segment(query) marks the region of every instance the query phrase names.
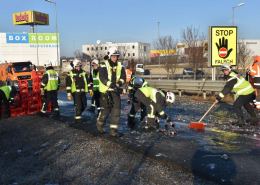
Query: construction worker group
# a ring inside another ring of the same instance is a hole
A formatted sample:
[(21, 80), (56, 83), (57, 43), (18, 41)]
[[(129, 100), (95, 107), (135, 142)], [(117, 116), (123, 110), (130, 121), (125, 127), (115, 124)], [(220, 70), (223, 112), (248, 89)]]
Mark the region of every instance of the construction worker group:
[[(128, 103), (132, 103), (128, 119), (128, 125), (131, 129), (135, 127), (135, 114), (141, 108), (141, 116), (140, 121), (143, 122), (147, 115), (147, 126), (150, 128), (157, 128), (154, 121), (156, 116), (170, 122), (171, 118), (167, 116), (163, 109), (163, 105), (168, 103), (172, 104), (175, 100), (175, 95), (171, 92), (166, 92), (149, 86), (149, 83), (143, 78), (139, 76), (133, 76), (129, 65), (126, 70), (119, 60), (120, 52), (115, 46), (111, 46), (103, 61), (100, 62), (96, 59), (92, 61), (92, 70), (89, 77), (86, 72), (82, 69), (82, 62), (78, 59), (74, 59), (71, 63), (72, 70), (67, 74), (66, 83), (67, 98), (74, 101), (75, 123), (82, 123), (82, 113), (87, 107), (87, 101), (86, 92), (92, 97), (91, 105), (88, 111), (94, 113), (97, 107), (97, 116), (96, 125), (97, 129), (100, 134), (104, 133), (104, 126), (109, 115), (110, 115), (110, 135), (116, 137), (121, 136), (118, 132), (121, 110), (121, 96), (123, 89), (129, 93)], [(220, 70), (224, 73), (224, 77), (227, 82), (223, 89), (216, 98), (215, 103), (217, 103), (233, 90), (236, 94), (237, 98), (233, 105), (239, 121), (232, 123), (239, 126), (244, 126), (245, 124), (242, 109), (242, 105), (252, 117), (249, 121), (252, 125), (258, 125), (258, 119), (254, 110), (250, 104), (252, 102), (257, 109), (260, 109), (260, 56), (255, 56), (253, 64), (248, 67), (247, 76), (248, 81), (246, 80), (232, 68), (231, 64), (226, 62), (221, 65)], [(43, 96), (42, 110), (38, 113), (41, 117), (45, 115), (49, 102), (51, 102), (53, 108), (55, 117), (59, 117), (60, 113), (58, 103), (57, 92), (59, 88), (60, 81), (58, 73), (54, 70), (50, 61), (47, 61), (44, 66), (46, 70), (43, 75), (41, 87), (41, 93)], [(8, 117), (8, 106), (14, 95), (20, 89), (17, 87), (5, 86), (0, 88), (1, 108), (2, 101), (6, 106), (4, 117)]]

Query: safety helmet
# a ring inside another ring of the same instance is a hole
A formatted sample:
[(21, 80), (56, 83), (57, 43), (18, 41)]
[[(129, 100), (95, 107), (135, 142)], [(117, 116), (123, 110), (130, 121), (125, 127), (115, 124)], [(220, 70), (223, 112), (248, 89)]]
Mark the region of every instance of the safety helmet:
[(74, 67), (78, 66), (82, 66), (82, 64), (81, 60), (75, 59), (74, 58), (73, 63)]
[(134, 81), (134, 86), (135, 88), (139, 88), (143, 86), (143, 78), (139, 76), (137, 76)]
[(260, 56), (256, 55), (254, 58), (254, 62), (260, 62)]
[(47, 61), (46, 63), (45, 61), (44, 68), (51, 67), (52, 66), (52, 62), (51, 61)]
[(229, 69), (229, 73), (232, 69), (232, 67), (230, 63), (226, 62), (225, 62), (221, 65), (220, 70), (223, 71), (225, 69)]
[(175, 97), (174, 93), (171, 92), (167, 92), (166, 95), (166, 101), (172, 103), (174, 103), (175, 99)]
[(109, 59), (110, 59), (112, 55), (115, 55), (119, 57), (120, 56), (120, 52), (116, 46), (111, 46), (108, 51), (108, 55)]
[(92, 66), (97, 65), (99, 66), (99, 61), (96, 59), (95, 58), (92, 62)]

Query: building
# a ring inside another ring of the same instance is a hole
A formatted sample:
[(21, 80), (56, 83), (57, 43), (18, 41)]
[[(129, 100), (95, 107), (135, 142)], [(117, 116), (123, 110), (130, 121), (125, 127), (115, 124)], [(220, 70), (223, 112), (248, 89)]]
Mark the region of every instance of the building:
[(84, 45), (82, 46), (82, 50), (84, 57), (84, 58), (93, 59), (97, 59), (102, 60), (105, 55), (107, 54), (109, 47), (114, 46), (116, 46), (119, 50), (121, 54), (120, 58), (118, 59), (123, 60), (129, 60), (133, 59), (137, 60), (150, 61), (150, 50), (151, 48), (149, 43), (134, 42), (132, 43), (121, 43), (107, 42), (104, 44), (92, 44)]

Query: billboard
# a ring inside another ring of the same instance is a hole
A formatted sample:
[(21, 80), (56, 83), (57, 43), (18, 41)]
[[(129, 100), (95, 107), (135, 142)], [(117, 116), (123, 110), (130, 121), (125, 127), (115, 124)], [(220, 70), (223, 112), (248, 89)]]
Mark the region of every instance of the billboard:
[(237, 27), (235, 26), (229, 26), (231, 27), (225, 26), (220, 26), (222, 27), (216, 26), (214, 26), (209, 29), (210, 42), (209, 47), (211, 52), (209, 56), (209, 62), (211, 62), (211, 66), (215, 67), (220, 66), (225, 62), (229, 62), (232, 66), (236, 66), (237, 54)]
[[(58, 48), (58, 52), (60, 56), (59, 39), (59, 33), (57, 39), (56, 33), (6, 33), (0, 33), (0, 63), (2, 63), (5, 61), (9, 62), (30, 61), (36, 65), (43, 65), (47, 61), (51, 61), (55, 66), (57, 63), (57, 46)], [(58, 38), (58, 46), (57, 44), (57, 40)]]
[(176, 54), (176, 50), (174, 49), (171, 49), (167, 50), (150, 50), (150, 53), (155, 54), (163, 54), (161, 55), (168, 54)]
[(15, 13), (13, 15), (13, 24), (16, 25), (28, 25), (32, 24), (45, 25), (49, 25), (49, 15), (47, 14), (35, 11), (30, 11), (32, 10), (28, 11), (27, 11)]

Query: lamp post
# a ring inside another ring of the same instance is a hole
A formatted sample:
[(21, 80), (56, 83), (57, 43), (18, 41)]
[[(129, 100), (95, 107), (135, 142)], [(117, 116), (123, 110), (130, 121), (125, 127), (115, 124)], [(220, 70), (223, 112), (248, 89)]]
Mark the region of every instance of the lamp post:
[(57, 33), (58, 35), (57, 24), (57, 15), (56, 6), (56, 2), (52, 2), (51, 0), (44, 0), (46, 1), (54, 4), (55, 6), (55, 12), (56, 26), (56, 37), (57, 51), (57, 63), (56, 63), (58, 67), (58, 75), (59, 73), (59, 65), (60, 61), (59, 61), (58, 46), (58, 37)]
[(232, 22), (232, 26), (234, 26), (234, 9), (243, 5), (244, 5), (244, 3), (240, 3), (240, 4), (234, 7), (233, 8), (233, 13)]
[[(160, 45), (160, 22), (158, 22), (158, 41), (159, 43), (158, 44)], [(159, 70), (160, 68), (160, 52), (159, 54)]]

